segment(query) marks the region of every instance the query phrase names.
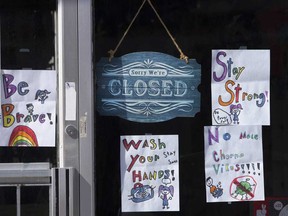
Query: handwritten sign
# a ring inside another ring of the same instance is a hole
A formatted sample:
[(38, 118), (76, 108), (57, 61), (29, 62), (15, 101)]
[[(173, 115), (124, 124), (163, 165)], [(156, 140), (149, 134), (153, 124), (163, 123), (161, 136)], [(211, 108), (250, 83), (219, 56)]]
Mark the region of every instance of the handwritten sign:
[(206, 197), (207, 202), (214, 202), (249, 201), (264, 200), (263, 156), (262, 149), (262, 130), (261, 126), (245, 126), (208, 126), (204, 128), (205, 150)]
[(159, 122), (164, 121), (178, 117), (193, 117), (196, 113), (200, 111), (200, 94), (197, 89), (201, 78), (201, 72), (200, 65), (194, 60), (189, 60), (189, 64), (172, 56), (166, 54), (153, 52), (138, 52), (128, 54), (118, 58), (113, 58), (111, 62), (106, 58), (102, 58), (97, 65), (97, 110), (102, 115), (118, 116), (131, 121), (140, 122)]
[(161, 135), (147, 136), (121, 136), (120, 140), (121, 148), (121, 168), (122, 202), (122, 212), (168, 211), (179, 211), (179, 180), (178, 135)]
[(212, 125), (269, 125), (270, 123), (270, 71), (270, 50), (212, 50), (212, 89)]
[(1, 70), (1, 104), (2, 120), (0, 128), (1, 139), (0, 146), (19, 146), (40, 147), (55, 146), (55, 126), (56, 104), (56, 72), (49, 70)]

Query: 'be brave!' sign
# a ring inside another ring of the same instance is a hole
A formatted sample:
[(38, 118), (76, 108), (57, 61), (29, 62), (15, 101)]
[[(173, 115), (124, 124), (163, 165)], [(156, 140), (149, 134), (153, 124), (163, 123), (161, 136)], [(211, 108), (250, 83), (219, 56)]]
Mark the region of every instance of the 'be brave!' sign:
[(166, 54), (154, 52), (138, 52), (125, 55), (119, 58), (114, 58), (111, 62), (106, 58), (102, 58), (97, 65), (97, 110), (101, 115), (116, 116), (132, 121), (139, 122), (159, 122), (169, 120), (178, 117), (193, 117), (196, 113), (200, 111), (200, 94), (197, 89), (201, 78), (201, 66), (194, 60), (189, 60), (188, 64), (184, 61)]

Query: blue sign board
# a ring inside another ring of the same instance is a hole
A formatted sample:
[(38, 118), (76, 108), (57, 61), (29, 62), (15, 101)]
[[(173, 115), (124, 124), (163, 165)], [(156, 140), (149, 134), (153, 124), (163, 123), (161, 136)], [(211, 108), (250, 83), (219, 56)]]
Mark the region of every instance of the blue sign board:
[(193, 117), (196, 113), (200, 111), (200, 94), (197, 88), (200, 83), (201, 77), (201, 66), (194, 60), (190, 59), (189, 63), (169, 55), (156, 52), (137, 52), (128, 54), (118, 58), (113, 58), (110, 62), (108, 58), (102, 58), (97, 64), (96, 73), (97, 71), (97, 109), (100, 115), (113, 116), (118, 116), (124, 119), (137, 122), (160, 122), (169, 120), (178, 117)]

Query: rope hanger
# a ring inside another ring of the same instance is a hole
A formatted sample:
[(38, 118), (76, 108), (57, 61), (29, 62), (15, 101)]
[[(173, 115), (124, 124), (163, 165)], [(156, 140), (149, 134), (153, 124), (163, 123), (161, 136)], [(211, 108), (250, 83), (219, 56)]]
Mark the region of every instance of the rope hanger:
[(108, 53), (110, 54), (109, 61), (111, 61), (119, 47), (122, 42), (130, 29), (135, 20), (139, 14), (145, 3), (148, 1), (149, 4), (153, 10), (160, 22), (163, 26), (166, 31), (176, 47), (180, 54), (180, 58), (181, 60), (185, 60), (186, 63), (188, 63), (188, 59), (189, 59), (182, 51), (175, 40), (170, 32), (163, 21), (155, 8), (151, 2), (151, 0), (143, 0), (143, 1), (137, 12), (133, 18), (131, 22), (118, 43), (115, 49), (113, 50), (109, 50)]

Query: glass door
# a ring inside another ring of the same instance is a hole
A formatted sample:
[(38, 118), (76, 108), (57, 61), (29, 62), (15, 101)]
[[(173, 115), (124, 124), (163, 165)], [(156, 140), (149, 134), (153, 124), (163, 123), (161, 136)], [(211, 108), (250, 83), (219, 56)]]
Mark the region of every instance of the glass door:
[[(192, 118), (182, 117), (159, 123), (139, 123), (123, 119), (116, 116), (101, 116), (95, 107), (95, 135), (96, 203), (96, 215), (192, 215), (207, 216), (212, 214), (218, 216), (256, 215), (257, 211), (265, 216), (267, 208), (279, 214), (288, 203), (287, 195), (288, 187), (286, 179), (288, 172), (286, 151), (287, 147), (286, 143), (288, 131), (286, 106), (288, 102), (288, 57), (288, 35), (287, 12), (288, 6), (285, 0), (272, 2), (268, 1), (257, 2), (245, 1), (215, 1), (211, 0), (187, 1), (175, 1), (159, 0), (152, 2), (174, 37), (186, 55), (195, 59), (201, 66), (202, 75), (199, 90), (201, 94), (201, 111)], [(271, 53), (271, 74), (270, 78), (271, 88), (271, 126), (263, 126), (264, 179), (265, 185), (265, 198), (268, 203), (263, 209), (254, 202), (223, 202), (207, 203), (204, 160), (204, 126), (212, 125), (211, 112), (211, 53), (212, 49), (269, 49)], [(121, 210), (120, 135), (146, 135), (144, 134), (161, 135), (177, 134), (179, 138), (179, 156), (180, 212), (148, 212), (126, 213)], [(152, 51), (165, 53), (176, 57), (180, 55), (153, 11), (146, 3), (128, 33), (126, 31), (134, 16), (141, 5), (141, 1), (105, 0), (95, 0), (94, 9), (94, 59), (95, 65), (103, 57), (109, 57), (108, 51), (115, 48), (123, 35), (127, 33), (114, 57), (120, 57), (131, 52)], [(279, 201), (281, 208), (273, 207), (272, 197)], [(99, 74), (95, 73), (95, 96), (100, 87), (96, 85)]]

